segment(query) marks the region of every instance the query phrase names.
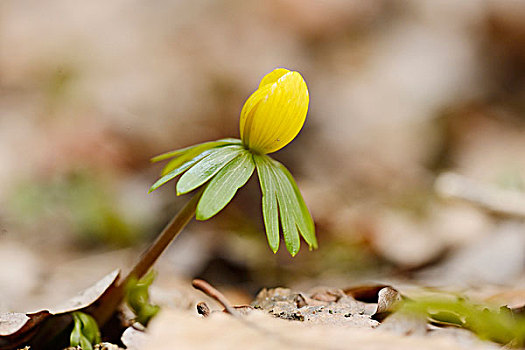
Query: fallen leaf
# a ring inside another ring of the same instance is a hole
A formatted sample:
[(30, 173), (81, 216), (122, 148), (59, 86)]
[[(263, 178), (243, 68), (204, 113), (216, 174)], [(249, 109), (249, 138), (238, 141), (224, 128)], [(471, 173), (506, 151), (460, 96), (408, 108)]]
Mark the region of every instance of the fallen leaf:
[(399, 292), (395, 289), (391, 287), (384, 287), (378, 291), (378, 303), (376, 311), (372, 316), (372, 319), (376, 320), (381, 322), (394, 311), (396, 310), (403, 298)]
[(386, 287), (391, 287), (383, 284), (378, 284), (376, 285), (366, 285), (346, 288), (343, 290), (346, 295), (350, 296), (359, 301), (370, 303), (378, 303), (378, 294), (380, 290)]
[(34, 313), (23, 314), (21, 313), (10, 313), (0, 314), (0, 350), (14, 350), (27, 345), (31, 346), (32, 350), (57, 348), (66, 346), (69, 335), (63, 332), (71, 325), (72, 321), (71, 312), (80, 311), (88, 313), (95, 316), (97, 310), (101, 310), (103, 306), (108, 304), (103, 301), (109, 300), (109, 296), (114, 294), (119, 275), (119, 270), (115, 270), (94, 285), (88, 288), (62, 306), (55, 309), (44, 310)]

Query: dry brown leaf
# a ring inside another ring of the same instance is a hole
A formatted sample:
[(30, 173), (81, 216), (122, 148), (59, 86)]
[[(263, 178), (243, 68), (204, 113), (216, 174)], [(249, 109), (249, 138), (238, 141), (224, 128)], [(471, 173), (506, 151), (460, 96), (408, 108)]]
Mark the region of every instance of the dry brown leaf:
[(14, 350), (27, 345), (31, 346), (32, 349), (48, 348), (54, 344), (65, 345), (61, 333), (71, 324), (72, 320), (70, 313), (76, 311), (84, 311), (89, 313), (94, 316), (97, 316), (96, 311), (102, 309), (101, 305), (106, 305), (105, 301), (113, 294), (120, 274), (118, 269), (109, 274), (92, 286), (88, 288), (72, 299), (65, 305), (54, 310), (45, 310), (34, 313), (23, 314), (21, 313), (10, 313), (0, 314), (0, 350)]
[(372, 316), (372, 319), (379, 321), (382, 321), (394, 311), (395, 311), (399, 304), (402, 299), (401, 294), (395, 289), (391, 287), (385, 287), (380, 289), (378, 293), (378, 303), (376, 311)]
[(375, 285), (365, 285), (346, 288), (343, 290), (346, 295), (350, 296), (359, 301), (370, 303), (378, 303), (378, 294), (380, 290), (386, 287), (391, 287), (384, 284), (377, 284)]

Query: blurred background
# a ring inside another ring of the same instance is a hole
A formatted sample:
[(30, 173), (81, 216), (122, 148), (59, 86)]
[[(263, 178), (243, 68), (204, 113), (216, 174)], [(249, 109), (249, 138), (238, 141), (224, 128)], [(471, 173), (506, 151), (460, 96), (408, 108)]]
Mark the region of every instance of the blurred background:
[(291, 169), (315, 219), (320, 247), (310, 253), (305, 245), (293, 260), (282, 246), (275, 256), (268, 247), (261, 218), (260, 191), (255, 176), (221, 214), (206, 222), (191, 223), (157, 265), (160, 284), (173, 291), (197, 275), (247, 301), (262, 287), (332, 285), (343, 287), (361, 280), (400, 278), (428, 285), (487, 286), (525, 286), (525, 226), (521, 214), (499, 215), (472, 203), (442, 198), (434, 183), (443, 172), (453, 172), (480, 191), (504, 192), (520, 199), (525, 188), (525, 2), (509, 0), (478, 1), (430, 0), (279, 0), (257, 1), (226, 0), (86, 1), (56, 0), (3, 0), (0, 7), (0, 311), (28, 311), (64, 300), (116, 268), (129, 269), (141, 252), (189, 197), (176, 198), (173, 183), (149, 195), (146, 190), (156, 180), (162, 165), (149, 163), (150, 157), (166, 151), (224, 137), (238, 137), (238, 119), (242, 105), (264, 75), (278, 66), (300, 71), (309, 85), (311, 102), (306, 124), (296, 141), (274, 155)]

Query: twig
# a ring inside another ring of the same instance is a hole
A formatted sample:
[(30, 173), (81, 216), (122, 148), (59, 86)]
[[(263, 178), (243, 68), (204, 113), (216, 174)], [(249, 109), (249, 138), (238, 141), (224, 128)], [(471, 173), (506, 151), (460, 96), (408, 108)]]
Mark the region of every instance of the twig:
[(192, 282), (192, 286), (197, 289), (201, 291), (221, 304), (227, 312), (233, 316), (240, 317), (239, 313), (233, 308), (228, 300), (222, 293), (205, 281), (200, 279), (194, 279)]
[(489, 184), (480, 183), (461, 175), (454, 173), (444, 173), (439, 175), (435, 182), (435, 189), (438, 194), (445, 198), (453, 198), (466, 201), (497, 215), (525, 219), (525, 195), (516, 191), (511, 191), (498, 188)]

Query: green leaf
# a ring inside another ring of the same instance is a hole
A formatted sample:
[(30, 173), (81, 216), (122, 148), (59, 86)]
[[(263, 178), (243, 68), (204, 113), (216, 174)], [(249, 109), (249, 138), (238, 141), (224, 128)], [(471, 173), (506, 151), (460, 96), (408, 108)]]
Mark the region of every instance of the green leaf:
[(177, 195), (184, 194), (189, 192), (200, 186), (209, 180), (227, 164), (241, 153), (245, 149), (239, 145), (230, 145), (225, 147), (209, 150), (214, 152), (200, 161), (184, 174), (177, 183)]
[(213, 178), (207, 186), (197, 206), (196, 217), (199, 220), (206, 220), (212, 217), (225, 207), (231, 200), (239, 189), (246, 183), (253, 173), (255, 165), (253, 160), (252, 155), (249, 151), (242, 151), (240, 155), (235, 158), (220, 170)]
[(74, 314), (73, 313), (74, 321), (74, 327), (71, 333), (70, 338), (70, 346), (75, 347), (81, 345), (81, 343), (83, 336), (81, 330), (81, 323), (77, 321)]
[(169, 161), (167, 165), (162, 169), (161, 176), (165, 175), (183, 164), (197, 156), (201, 153), (210, 149), (214, 148), (223, 147), (228, 145), (237, 144), (241, 144), (241, 141), (237, 139), (224, 139), (216, 141), (201, 144), (186, 148), (185, 151), (178, 155), (173, 159)]
[(238, 145), (242, 145), (242, 140), (235, 138), (225, 138), (215, 141), (218, 142), (224, 142), (226, 144)]
[(163, 176), (178, 168), (187, 162), (192, 160), (200, 154), (213, 148), (195, 147), (172, 159), (168, 162), (161, 172), (161, 176)]
[(297, 215), (295, 211), (299, 208), (294, 204), (295, 195), (288, 181), (284, 181), (280, 175), (280, 169), (276, 167), (272, 164), (272, 168), (277, 184), (277, 198), (284, 238), (287, 249), (292, 256), (294, 256), (298, 253), (300, 246), (300, 239), (296, 224), (296, 219)]
[(182, 155), (187, 152), (197, 149), (199, 150), (197, 154), (208, 149), (225, 145), (234, 144), (242, 144), (241, 140), (233, 138), (225, 138), (219, 140), (202, 143), (179, 149), (167, 152), (156, 156), (151, 159), (151, 162), (157, 162)]
[(300, 246), (300, 234), (311, 248), (317, 248), (317, 241), (315, 235), (315, 228), (314, 223), (297, 186), (290, 172), (280, 163), (265, 155), (254, 155), (255, 162), (263, 195), (262, 201), (263, 215), (266, 231), (271, 249), (276, 252), (279, 246), (279, 216), (286, 246), (291, 255), (295, 256), (299, 250)]
[(181, 174), (190, 168), (195, 164), (208, 156), (213, 153), (217, 149), (213, 149), (202, 152), (190, 160), (181, 165), (177, 168), (171, 171), (167, 174), (163, 176), (152, 185), (148, 193), (150, 193), (169, 181)]
[[(296, 223), (296, 211), (300, 211), (293, 189), (288, 180), (277, 165), (269, 156), (259, 156), (258, 170), (261, 169), (260, 173), (265, 181), (265, 187), (269, 186), (271, 190), (274, 189), (277, 200), (278, 208), (284, 240), (288, 251), (293, 257), (297, 254), (300, 248), (300, 238)], [(266, 214), (271, 218), (272, 213)], [(268, 202), (270, 206), (276, 204)], [(275, 223), (270, 222), (269, 225), (275, 225)], [(263, 215), (265, 210), (263, 208)], [(274, 235), (273, 231), (271, 234)]]
[(153, 282), (156, 276), (155, 272), (152, 270), (141, 279), (131, 278), (126, 287), (126, 301), (128, 305), (135, 314), (136, 316), (136, 321), (146, 326), (153, 317), (157, 314), (161, 307), (150, 303), (149, 292), (149, 288)]
[(297, 209), (296, 205), (300, 206), (299, 207), (299, 211), (294, 210), (296, 217), (296, 221), (302, 236), (311, 248), (317, 249), (318, 246), (317, 241), (315, 234), (315, 226), (313, 220), (301, 194), (299, 189), (293, 177), (286, 167), (282, 164), (274, 160), (273, 161), (284, 175), (285, 175), (286, 179), (282, 178), (282, 182), (287, 180), (292, 187), (297, 203), (294, 203), (294, 207)]
[[(149, 160), (153, 163), (158, 162), (175, 157), (181, 156), (182, 155), (187, 152), (196, 148), (211, 144), (213, 142), (207, 142), (203, 144), (194, 145), (179, 149), (166, 152), (156, 156)], [(209, 148), (213, 148), (212, 144)]]
[(258, 155), (254, 155), (254, 157), (262, 193), (262, 208), (265, 227), (269, 245), (273, 252), (276, 253), (279, 247), (279, 215), (276, 195), (277, 187), (273, 173), (266, 159), (266, 156)]
[(433, 321), (441, 322), (443, 319), (443, 315), (447, 315), (445, 321), (470, 330), (482, 339), (490, 340), (503, 344), (512, 344), (513, 346), (521, 348), (525, 343), (525, 316), (518, 313), (514, 313), (509, 309), (505, 307), (501, 308), (488, 304), (480, 304), (474, 303), (461, 296), (457, 298), (451, 299), (450, 295), (445, 294), (431, 297), (422, 297), (414, 299), (408, 299), (403, 302), (398, 312), (405, 313), (409, 313), (429, 317)]
[(73, 312), (72, 315), (74, 322), (74, 326), (70, 336), (70, 345), (74, 347), (79, 346), (85, 350), (91, 350), (93, 349), (92, 345), (100, 343), (100, 334), (98, 326), (94, 318), (87, 314), (80, 312)]

